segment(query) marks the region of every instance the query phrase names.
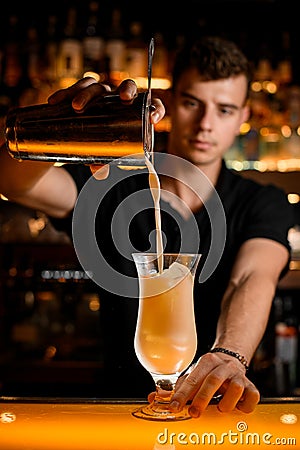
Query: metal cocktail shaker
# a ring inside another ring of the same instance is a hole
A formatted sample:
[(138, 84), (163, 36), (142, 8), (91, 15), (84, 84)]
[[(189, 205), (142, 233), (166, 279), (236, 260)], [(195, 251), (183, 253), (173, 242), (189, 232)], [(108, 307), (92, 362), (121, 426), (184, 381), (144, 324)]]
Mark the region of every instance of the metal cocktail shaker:
[(118, 95), (108, 95), (98, 100), (82, 113), (76, 113), (70, 103), (53, 105), (45, 104), (14, 108), (7, 114), (5, 135), (8, 150), (12, 157), (22, 160), (31, 160), (48, 161), (64, 163), (68, 162), (90, 164), (106, 164), (111, 162), (126, 166), (143, 166), (145, 156), (149, 157), (153, 147), (153, 127), (150, 120), (151, 94), (150, 89), (145, 92), (140, 92), (131, 104), (122, 103)]

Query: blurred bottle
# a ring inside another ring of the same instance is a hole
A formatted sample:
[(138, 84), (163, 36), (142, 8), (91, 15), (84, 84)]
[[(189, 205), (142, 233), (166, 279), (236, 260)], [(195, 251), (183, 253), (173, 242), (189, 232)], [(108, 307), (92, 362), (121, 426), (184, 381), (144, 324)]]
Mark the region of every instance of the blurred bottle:
[(292, 81), (293, 77), (292, 64), (292, 59), (290, 41), (290, 33), (287, 31), (282, 31), (281, 40), (281, 47), (279, 51), (279, 60), (277, 65), (276, 76), (279, 87), (282, 88), (289, 85)]
[(273, 57), (269, 42), (262, 42), (260, 47), (257, 53), (258, 56), (255, 62), (256, 68), (255, 67), (254, 79), (261, 82), (273, 80), (274, 78), (274, 74), (272, 62), (272, 57)]
[(88, 14), (85, 27), (84, 26), (83, 49), (83, 71), (85, 75), (90, 75), (103, 82), (107, 79), (107, 67), (105, 56), (105, 41), (101, 30), (99, 4), (97, 1), (93, 0), (89, 2), (88, 9)]
[(148, 47), (143, 34), (143, 27), (142, 22), (138, 21), (134, 21), (130, 23), (129, 31), (130, 35), (126, 45), (127, 63), (127, 70), (130, 78), (136, 79), (138, 86), (139, 84), (139, 78), (146, 78), (147, 76)]
[(252, 127), (247, 134), (243, 136), (243, 148), (244, 156), (247, 161), (256, 161), (260, 159), (260, 136), (258, 130), (253, 127)]
[(285, 108), (284, 118), (282, 128), (282, 133), (284, 137), (284, 142), (283, 144), (286, 158), (300, 158), (300, 86), (291, 86), (286, 89), (285, 94), (284, 102)]
[(26, 30), (25, 40), (22, 55), (23, 70), (22, 85), (22, 92), (20, 93), (19, 104), (21, 106), (26, 106), (31, 104), (35, 104), (39, 102), (39, 91), (40, 91), (42, 82), (41, 77), (41, 41), (37, 27), (34, 23), (30, 23)]
[(169, 68), (168, 50), (166, 46), (163, 34), (160, 32), (156, 32), (154, 35), (154, 42), (155, 48), (153, 60), (152, 73), (153, 78), (158, 78), (165, 79), (170, 77)]
[(26, 31), (26, 38), (24, 51), (25, 55), (25, 63), (27, 67), (27, 71), (29, 79), (33, 87), (39, 88), (40, 80), (41, 55), (41, 37), (38, 29), (35, 23), (30, 23)]
[(265, 162), (270, 169), (276, 170), (278, 160), (282, 158), (283, 146), (282, 121), (283, 118), (282, 113), (282, 106), (280, 101), (276, 95), (266, 95), (266, 104), (264, 120), (263, 120), (259, 129), (259, 159)]
[(42, 59), (41, 67), (42, 75), (42, 84), (43, 97), (42, 101), (46, 101), (49, 95), (55, 90), (57, 82), (58, 76), (57, 70), (58, 50), (59, 43), (58, 24), (58, 18), (55, 14), (48, 15), (46, 31), (45, 35), (43, 39), (42, 52), (43, 52)]
[(23, 38), (18, 16), (16, 14), (12, 14), (9, 18), (5, 34), (5, 41), (3, 45), (2, 72), (2, 76), (0, 88), (0, 93), (1, 111), (6, 112), (9, 107), (18, 105), (20, 95), (22, 91), (22, 78), (23, 74), (22, 53), (22, 46)]
[(126, 46), (125, 35), (121, 19), (122, 19), (121, 12), (120, 8), (114, 8), (112, 11), (111, 22), (110, 26), (106, 34), (106, 53), (108, 60), (109, 72), (109, 76), (111, 84), (117, 86), (126, 76)]
[(10, 340), (10, 346), (13, 342), (16, 351), (27, 350), (31, 351), (39, 345), (37, 325), (32, 319), (34, 315), (36, 306), (35, 291), (35, 272), (33, 262), (27, 253), (23, 255), (14, 255), (11, 263), (9, 264), (6, 281), (6, 290), (5, 297), (7, 300), (5, 306), (5, 320), (7, 329), (6, 333)]
[(60, 87), (66, 87), (80, 79), (83, 74), (83, 48), (78, 31), (77, 20), (77, 9), (72, 5), (68, 10), (64, 28), (63, 31), (63, 36), (59, 44), (57, 66), (57, 75), (59, 79)]
[(296, 386), (297, 365), (298, 357), (298, 330), (299, 320), (295, 312), (293, 301), (293, 298), (289, 296), (281, 297), (278, 296), (274, 299), (275, 315), (277, 319), (275, 326), (275, 363), (276, 385), (276, 390), (278, 395), (292, 395)]

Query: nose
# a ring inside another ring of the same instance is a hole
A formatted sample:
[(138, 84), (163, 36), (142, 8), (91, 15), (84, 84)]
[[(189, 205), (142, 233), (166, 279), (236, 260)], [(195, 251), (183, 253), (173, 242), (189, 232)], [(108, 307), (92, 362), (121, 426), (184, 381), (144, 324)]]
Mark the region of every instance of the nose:
[(212, 128), (212, 116), (211, 112), (207, 106), (203, 105), (199, 111), (199, 113), (197, 119), (198, 125), (200, 129), (206, 131), (210, 131)]

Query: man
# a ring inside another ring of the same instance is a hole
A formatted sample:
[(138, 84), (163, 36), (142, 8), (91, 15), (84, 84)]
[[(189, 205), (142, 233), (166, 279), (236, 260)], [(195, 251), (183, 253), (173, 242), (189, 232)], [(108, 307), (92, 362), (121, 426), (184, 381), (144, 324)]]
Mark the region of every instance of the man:
[[(289, 257), (288, 230), (293, 224), (291, 211), (284, 192), (273, 186), (263, 186), (243, 178), (226, 168), (223, 157), (239, 133), (240, 125), (249, 118), (248, 94), (250, 79), (249, 64), (245, 57), (233, 43), (218, 38), (208, 37), (186, 45), (176, 57), (173, 72), (173, 83), (168, 104), (168, 110), (172, 124), (165, 152), (154, 157), (161, 184), (162, 227), (166, 252), (196, 251), (202, 254), (199, 272), (195, 278), (194, 300), (198, 340), (198, 349), (195, 363), (179, 382), (170, 406), (175, 411), (182, 408), (191, 399), (189, 410), (192, 417), (198, 417), (216, 393), (223, 395), (217, 407), (222, 411), (230, 411), (236, 407), (244, 412), (251, 412), (259, 400), (259, 391), (247, 377), (246, 369), (264, 333), (278, 280), (287, 268)], [(108, 276), (98, 276), (104, 334), (109, 344), (106, 364), (112, 369), (105, 382), (117, 391), (125, 392), (126, 386), (135, 379), (131, 372), (140, 370), (138, 377), (141, 379), (147, 375), (140, 367), (133, 353), (133, 337), (136, 318), (136, 302), (130, 299), (131, 285), (127, 288), (125, 279), (130, 282), (135, 273), (131, 256), (132, 249), (146, 251), (154, 248), (153, 233), (155, 226), (153, 204), (149, 191), (148, 170), (126, 172), (112, 166), (98, 171), (91, 182), (89, 168), (77, 165), (64, 166), (59, 168), (43, 162), (16, 162), (2, 150), (0, 191), (12, 200), (46, 212), (61, 229), (70, 230), (72, 218), (75, 246), (80, 247), (87, 224), (95, 219), (95, 232), (103, 263), (103, 275), (108, 262)], [(102, 95), (109, 88), (90, 79), (84, 79), (67, 89), (59, 91), (49, 98), (50, 104), (71, 98), (74, 110), (81, 111), (96, 95)], [(121, 99), (129, 101), (136, 93), (136, 85), (128, 79), (119, 88)], [(164, 109), (160, 101), (154, 100), (156, 109), (152, 113), (152, 122), (156, 123), (163, 115)], [(79, 208), (90, 203), (91, 191), (97, 196), (100, 191), (97, 211)], [(88, 264), (89, 254), (83, 256), (83, 264)]]

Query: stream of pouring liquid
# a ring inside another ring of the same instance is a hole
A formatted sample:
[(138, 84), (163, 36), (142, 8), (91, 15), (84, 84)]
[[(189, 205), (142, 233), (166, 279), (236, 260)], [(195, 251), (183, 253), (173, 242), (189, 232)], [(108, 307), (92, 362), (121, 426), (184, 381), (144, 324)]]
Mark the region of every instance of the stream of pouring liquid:
[(149, 173), (149, 184), (151, 193), (154, 203), (155, 214), (156, 234), (156, 248), (158, 263), (158, 269), (159, 273), (163, 273), (163, 245), (161, 227), (161, 222), (160, 199), (160, 183), (159, 178), (155, 169), (151, 161), (146, 157), (146, 163)]

